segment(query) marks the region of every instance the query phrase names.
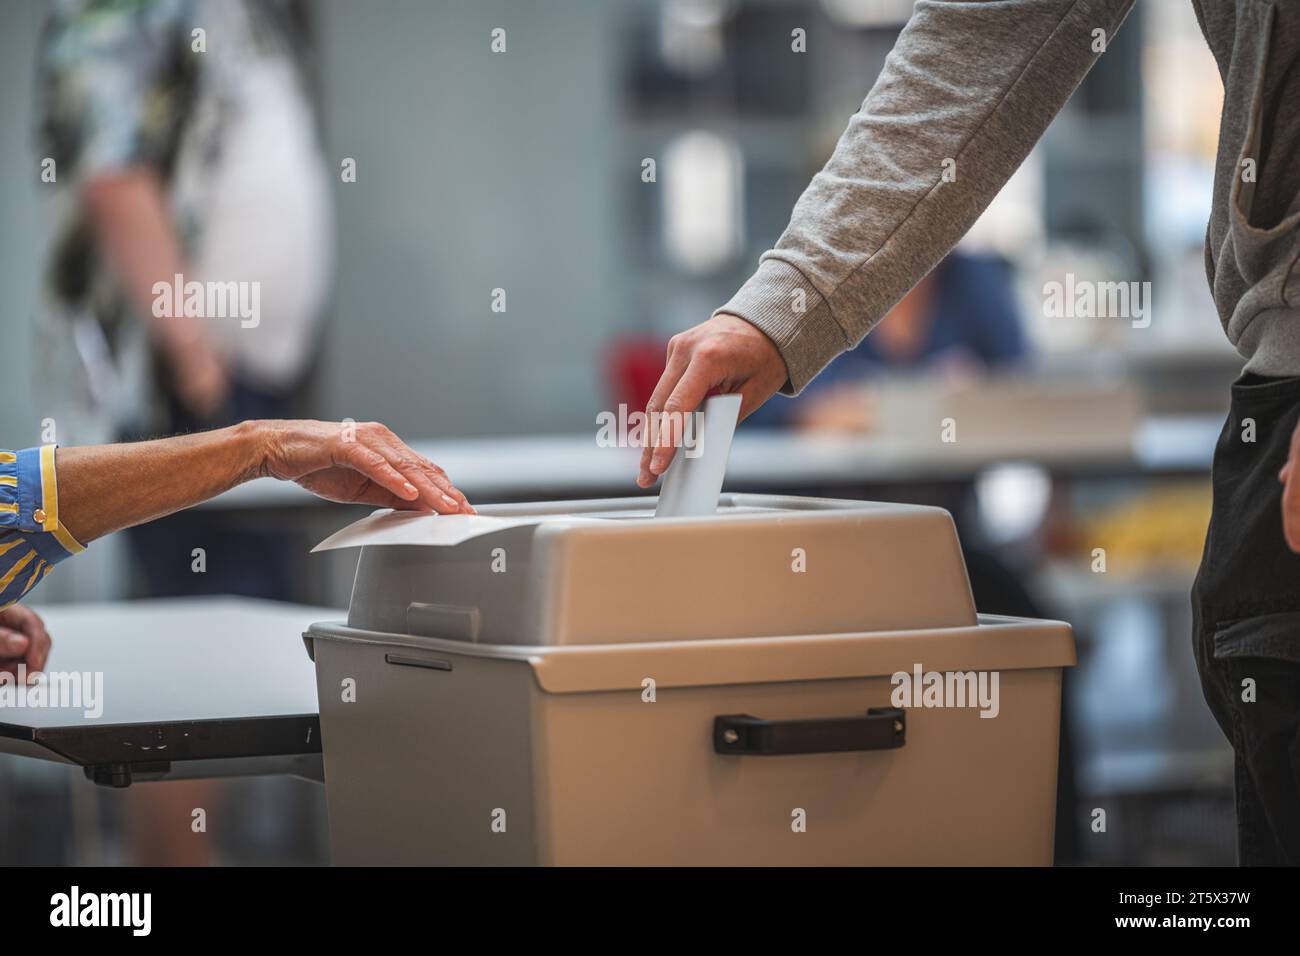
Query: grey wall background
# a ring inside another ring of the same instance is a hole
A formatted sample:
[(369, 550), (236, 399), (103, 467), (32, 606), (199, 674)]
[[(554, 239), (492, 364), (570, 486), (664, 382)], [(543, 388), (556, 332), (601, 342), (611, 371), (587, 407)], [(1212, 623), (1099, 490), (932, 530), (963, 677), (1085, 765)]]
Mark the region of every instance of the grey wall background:
[[(615, 21), (619, 5), (578, 0), (526, 4), (469, 0), (386, 0), (381, 4), (326, 0), (316, 10), (326, 158), (336, 172), (337, 254), (335, 285), (310, 414), (329, 418), (380, 419), (412, 438), (588, 429), (605, 400), (599, 356), (607, 334), (620, 320), (615, 233), (618, 190), (639, 188), (638, 167), (616, 168), (617, 109)], [(31, 330), (44, 231), (32, 127), (33, 55), (44, 11), (37, 0), (0, 0), (0, 283), (5, 374), (0, 377), (0, 433), (9, 445), (34, 444), (40, 435), (30, 399)], [(337, 174), (343, 156), (357, 159), (358, 182), (343, 184)], [(490, 53), (490, 30), (507, 27), (507, 54)], [(490, 311), (492, 288), (508, 292), (505, 314)]]
[[(337, 289), (321, 381), (321, 413), (332, 417), (381, 418), (403, 433), (422, 437), (587, 429), (605, 403), (598, 365), (602, 340), (617, 321), (615, 190), (639, 188), (638, 168), (615, 169), (618, 131), (614, 20), (618, 5), (579, 0), (527, 4), (469, 1), (436, 4), (411, 0), (374, 5), (332, 0), (321, 7), (319, 28), (327, 147), (336, 166), (343, 155), (358, 159), (358, 182), (339, 188)], [(488, 35), (495, 26), (507, 27), (507, 54), (491, 54)], [(500, 287), (508, 294), (505, 314), (491, 312), (491, 290)]]
[(8, 447), (37, 444), (39, 428), (31, 398), (32, 319), (43, 240), (40, 210), (38, 205), (39, 169), (34, 150), (31, 114), (35, 43), (43, 13), (41, 3), (3, 0), (0, 32), (0, 171), (0, 304), (0, 355), (4, 360), (0, 385), (0, 443)]

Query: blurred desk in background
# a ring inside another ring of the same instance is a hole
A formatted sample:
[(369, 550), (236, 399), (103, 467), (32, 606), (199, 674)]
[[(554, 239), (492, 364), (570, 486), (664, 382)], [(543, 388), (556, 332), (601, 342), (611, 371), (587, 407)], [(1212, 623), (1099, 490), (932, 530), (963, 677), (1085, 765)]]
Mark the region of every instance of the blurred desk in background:
[[(929, 440), (879, 435), (852, 437), (806, 435), (783, 431), (740, 430), (734, 441), (727, 473), (728, 489), (763, 490), (851, 487), (931, 480), (968, 481), (988, 466), (1008, 462), (1033, 462), (1062, 477), (1208, 474), (1213, 449), (1223, 423), (1221, 415), (1165, 415), (1144, 417), (1136, 429), (1080, 440), (1078, 436), (1008, 433), (991, 440), (940, 442), (938, 424)], [(442, 467), (472, 502), (634, 495), (644, 493), (634, 485), (639, 450), (597, 446), (594, 432), (587, 434), (414, 442), (412, 447)], [(324, 504), (295, 485), (263, 479), (238, 487), (203, 506), (235, 509), (317, 505)]]

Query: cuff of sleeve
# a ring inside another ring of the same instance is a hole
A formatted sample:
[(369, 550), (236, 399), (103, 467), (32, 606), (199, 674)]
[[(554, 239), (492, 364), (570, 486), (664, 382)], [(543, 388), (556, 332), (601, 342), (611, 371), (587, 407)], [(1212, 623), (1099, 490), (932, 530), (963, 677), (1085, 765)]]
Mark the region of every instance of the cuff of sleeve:
[(73, 537), (59, 520), (58, 488), (55, 451), (57, 446), (51, 444), (38, 448), (25, 449), (17, 453), (17, 526), (23, 530), (47, 532), (70, 555), (84, 551), (84, 546)]
[(852, 344), (832, 315), (828, 304), (808, 279), (795, 267), (779, 259), (765, 257), (755, 273), (715, 315), (724, 313), (736, 315), (757, 327), (773, 341), (787, 366), (788, 378), (781, 390), (783, 394), (796, 395), (832, 360)]

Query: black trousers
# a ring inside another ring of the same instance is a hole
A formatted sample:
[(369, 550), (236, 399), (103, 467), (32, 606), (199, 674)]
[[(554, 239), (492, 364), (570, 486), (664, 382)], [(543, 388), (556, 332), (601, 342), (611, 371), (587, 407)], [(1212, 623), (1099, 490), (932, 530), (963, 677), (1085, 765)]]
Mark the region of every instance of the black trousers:
[(1230, 411), (1216, 448), (1212, 474), (1213, 508), (1202, 560), (1192, 594), (1195, 656), (1206, 700), (1235, 753), (1235, 789), (1239, 862), (1243, 865), (1300, 865), (1300, 557), (1286, 547), (1281, 520), (1281, 488), (1277, 475), (1286, 461), (1291, 436), (1300, 418), (1300, 378), (1272, 379), (1246, 374), (1232, 386)]

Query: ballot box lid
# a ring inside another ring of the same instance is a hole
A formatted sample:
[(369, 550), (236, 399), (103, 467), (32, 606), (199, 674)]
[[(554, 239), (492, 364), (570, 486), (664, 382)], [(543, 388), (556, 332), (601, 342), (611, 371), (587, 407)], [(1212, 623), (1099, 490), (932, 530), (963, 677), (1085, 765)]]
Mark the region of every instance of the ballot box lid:
[(815, 633), (850, 633), (973, 626), (977, 618), (952, 518), (943, 509), (901, 504), (762, 495), (723, 494), (715, 515), (685, 518), (654, 518), (655, 498), (544, 502), (484, 507), (479, 517), (378, 513), (331, 537), (321, 546), (361, 548), (347, 623), (362, 630), (462, 640), (473, 643), (544, 646), (729, 639)]
[(381, 648), (388, 663), (453, 672), (464, 658), (524, 663), (531, 668), (538, 687), (546, 693), (561, 694), (644, 690), (647, 674), (659, 689), (869, 678), (896, 679), (899, 674), (913, 675), (918, 685), (934, 673), (956, 677), (1007, 672), (1059, 669), (1077, 664), (1072, 628), (1063, 622), (981, 614), (971, 626), (866, 633), (781, 635), (772, 637), (552, 646), (548, 647), (474, 643), (457, 640), (366, 631), (337, 621), (313, 623), (303, 635), (309, 656), (315, 657), (317, 641)]

